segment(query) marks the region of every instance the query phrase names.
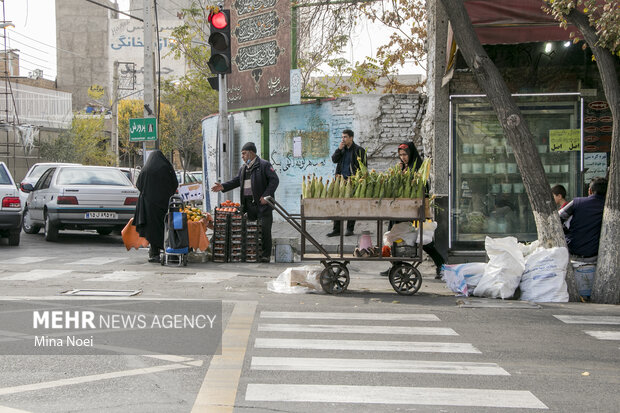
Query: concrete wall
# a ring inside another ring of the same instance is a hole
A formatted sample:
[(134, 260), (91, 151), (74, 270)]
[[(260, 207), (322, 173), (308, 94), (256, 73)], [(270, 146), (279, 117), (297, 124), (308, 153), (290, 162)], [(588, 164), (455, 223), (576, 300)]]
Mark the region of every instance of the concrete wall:
[[(426, 97), (419, 95), (355, 95), (348, 97), (325, 101), (270, 109), (269, 160), (280, 177), (280, 184), (275, 198), (291, 213), (299, 213), (302, 176), (314, 173), (324, 179), (332, 179), (336, 168), (330, 157), (340, 143), (342, 130), (349, 128), (355, 132), (355, 141), (367, 149), (369, 167), (382, 171), (397, 162), (397, 147), (399, 143), (412, 140), (420, 147), (422, 141), (419, 130)], [(260, 110), (233, 113), (234, 135), (231, 151), (233, 155), (232, 171), (236, 174), (240, 165), (240, 149), (247, 141), (253, 141), (261, 153)], [(217, 115), (203, 120), (203, 136), (206, 147), (205, 154), (208, 185), (212, 185), (217, 176)], [(293, 157), (293, 139), (296, 135), (302, 137), (302, 157)], [(224, 199), (238, 199), (238, 190), (224, 195)], [(212, 196), (210, 207), (214, 207), (218, 201), (217, 196)]]
[[(57, 73), (58, 88), (73, 93), (73, 110), (81, 110), (89, 103), (100, 103), (108, 105), (110, 100), (108, 58), (107, 51), (108, 34), (108, 17), (112, 12), (104, 8), (82, 0), (64, 0), (56, 2), (55, 10), (56, 14), (57, 59), (58, 65)], [(88, 95), (88, 89), (93, 85), (99, 85), (105, 88), (105, 95), (96, 101)], [(113, 7), (116, 3), (106, 0), (101, 0), (100, 3)]]

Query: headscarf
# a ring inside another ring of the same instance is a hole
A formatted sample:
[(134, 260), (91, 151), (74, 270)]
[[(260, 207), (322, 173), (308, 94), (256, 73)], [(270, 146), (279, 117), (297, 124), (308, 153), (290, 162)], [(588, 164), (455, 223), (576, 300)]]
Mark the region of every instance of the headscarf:
[(140, 190), (140, 194), (150, 203), (154, 204), (162, 208), (167, 208), (170, 196), (175, 193), (178, 183), (174, 169), (172, 165), (159, 149), (150, 154), (146, 163), (142, 169), (138, 178), (136, 186)]
[(403, 170), (407, 168), (413, 168), (415, 162), (415, 170), (417, 171), (420, 167), (422, 163), (422, 159), (413, 142), (404, 142), (399, 145), (398, 150), (404, 150), (409, 156), (409, 160), (407, 165), (400, 163)]

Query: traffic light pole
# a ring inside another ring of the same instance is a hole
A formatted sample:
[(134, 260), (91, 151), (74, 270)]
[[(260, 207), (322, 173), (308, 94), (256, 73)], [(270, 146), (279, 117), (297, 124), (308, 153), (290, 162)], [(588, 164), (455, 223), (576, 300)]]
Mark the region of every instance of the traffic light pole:
[(218, 127), (220, 147), (219, 146), (220, 160), (221, 183), (227, 181), (231, 178), (231, 173), (230, 168), (231, 160), (229, 128), (227, 104), (227, 91), (226, 74), (218, 74), (219, 86), (219, 120)]

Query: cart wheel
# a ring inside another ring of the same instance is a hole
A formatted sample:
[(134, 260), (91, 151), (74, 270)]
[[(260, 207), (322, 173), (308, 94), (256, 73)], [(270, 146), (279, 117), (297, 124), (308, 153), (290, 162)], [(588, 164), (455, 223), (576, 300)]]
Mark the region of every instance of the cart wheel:
[(394, 290), (400, 295), (413, 295), (420, 289), (422, 281), (422, 277), (418, 269), (408, 263), (397, 263), (390, 269), (389, 278), (390, 282)]
[(320, 281), (322, 287), (325, 292), (329, 294), (340, 294), (346, 290), (350, 280), (349, 272), (345, 264), (334, 261), (325, 264), (326, 268), (321, 272)]

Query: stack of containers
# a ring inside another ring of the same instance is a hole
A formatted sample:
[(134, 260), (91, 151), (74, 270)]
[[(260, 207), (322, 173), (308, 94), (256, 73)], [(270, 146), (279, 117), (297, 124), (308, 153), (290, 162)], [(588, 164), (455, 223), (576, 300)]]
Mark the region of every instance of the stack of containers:
[(245, 219), (241, 214), (237, 213), (232, 213), (230, 216), (230, 247), (229, 262), (240, 262), (244, 261), (245, 250), (244, 247), (244, 227)]
[(246, 262), (256, 262), (259, 260), (261, 249), (261, 229), (259, 221), (246, 221), (245, 240), (245, 258), (244, 256)]
[(229, 257), (230, 233), (230, 219), (231, 213), (220, 211), (216, 209), (214, 223), (213, 246), (213, 262), (228, 262)]

